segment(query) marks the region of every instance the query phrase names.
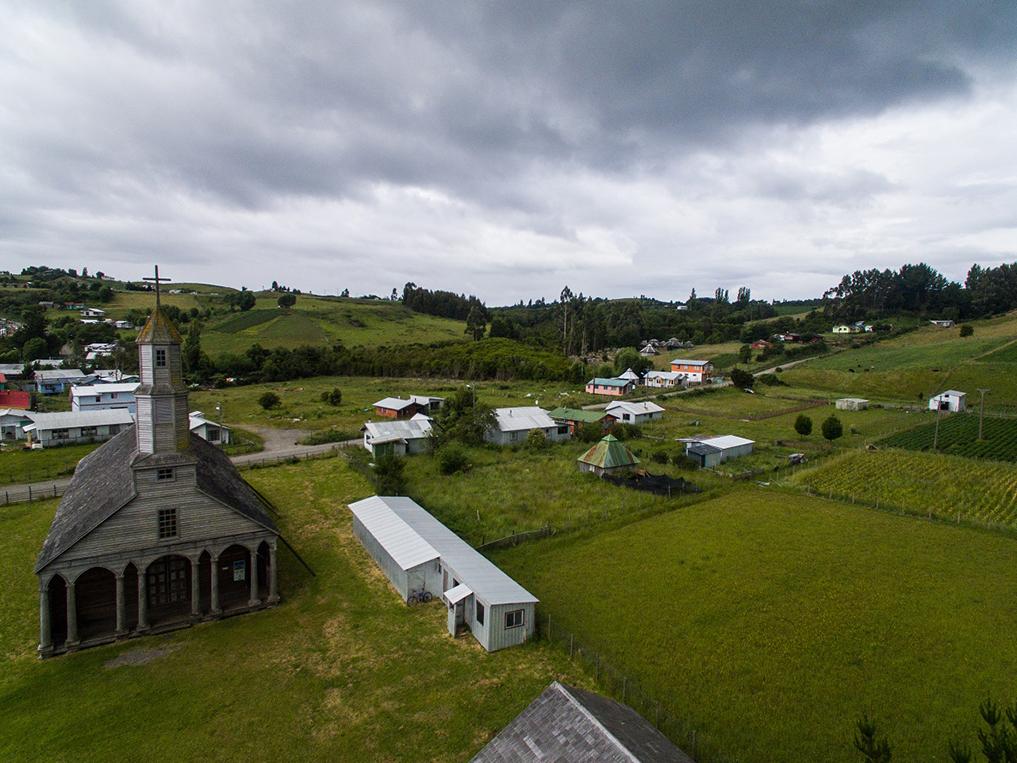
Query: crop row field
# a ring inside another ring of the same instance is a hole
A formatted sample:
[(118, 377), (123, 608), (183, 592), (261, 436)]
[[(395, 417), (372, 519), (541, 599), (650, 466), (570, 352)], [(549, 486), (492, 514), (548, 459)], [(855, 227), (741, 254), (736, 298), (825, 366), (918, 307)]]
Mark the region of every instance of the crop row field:
[(1012, 527), (1017, 527), (1017, 469), (1007, 464), (972, 460), (956, 456), (889, 449), (876, 451), (853, 450), (830, 459), (815, 468), (801, 471), (792, 478), (793, 482), (807, 487), (819, 494), (851, 499), (909, 513)]
[(957, 735), (976, 745), (977, 705), (988, 695), (1011, 698), (1017, 665), (1017, 641), (999, 636), (1017, 628), (1017, 571), (1012, 538), (871, 511), (813, 497), (749, 488), (610, 530), (559, 536), (496, 552), (495, 560), (540, 599), (543, 612), (561, 633), (569, 632), (697, 731), (697, 749), (707, 761), (859, 761), (852, 744), (855, 720), (866, 711), (893, 743), (894, 760), (948, 760), (947, 743)]
[(985, 417), (983, 424), (983, 440), (978, 440), (979, 420), (977, 413), (952, 414), (941, 419), (936, 437), (937, 423), (933, 420), (912, 429), (894, 434), (882, 440), (878, 444), (885, 447), (919, 451), (934, 451), (946, 454), (1002, 461), (1017, 462), (1017, 419), (990, 417)]

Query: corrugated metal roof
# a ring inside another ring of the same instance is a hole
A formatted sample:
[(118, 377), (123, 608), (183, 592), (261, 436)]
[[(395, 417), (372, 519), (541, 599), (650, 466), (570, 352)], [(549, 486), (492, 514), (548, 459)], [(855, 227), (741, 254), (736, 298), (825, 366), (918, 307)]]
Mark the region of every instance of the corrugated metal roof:
[(440, 557), (439, 553), (422, 536), (391, 508), (387, 501), (393, 500), (375, 496), (349, 505), (350, 510), (404, 571)]
[(141, 384), (137, 382), (125, 382), (123, 383), (105, 383), (94, 385), (82, 386), (76, 385), (72, 386), (70, 391), (71, 397), (90, 396), (97, 396), (105, 394), (128, 392), (133, 393)]
[[(405, 543), (414, 537), (417, 549), (429, 548), (435, 551), (433, 558), (440, 557), (443, 563), (453, 568), (459, 580), (466, 585), (481, 599), (491, 605), (510, 603), (535, 603), (539, 601), (521, 586), (410, 498), (374, 496), (350, 505), (350, 509), (362, 520), (365, 514), (379, 524), (379, 531), (396, 543)], [(388, 543), (371, 530), (373, 534), (391, 554)]]
[(659, 378), (673, 380), (684, 378), (685, 374), (680, 372), (668, 371), (648, 371), (645, 377), (647, 379)]
[(127, 409), (110, 409), (108, 410), (96, 410), (42, 413), (32, 412), (26, 412), (27, 416), (32, 419), (32, 424), (25, 427), (27, 431), (49, 430), (67, 428), (112, 425), (132, 425), (134, 421), (132, 414)]
[(561, 407), (547, 412), (552, 419), (564, 421), (577, 421), (587, 423), (596, 423), (601, 421), (607, 415), (606, 411), (600, 410), (586, 410)]
[(473, 592), (469, 587), (461, 583), (443, 594), (445, 598), (450, 604), (455, 604), (473, 594)]
[(589, 384), (593, 384), (597, 386), (602, 386), (619, 387), (631, 385), (631, 381), (626, 379), (614, 378), (595, 377), (586, 383)]
[(229, 431), (230, 427), (208, 419), (201, 411), (193, 411), (189, 413), (189, 429), (192, 430), (207, 424), (216, 427)]
[(622, 379), (634, 381), (638, 381), (640, 377), (631, 368), (627, 368), (625, 372), (619, 374), (617, 378)]
[(378, 401), (373, 404), (374, 407), (384, 408), (394, 410), (401, 410), (411, 405), (415, 405), (414, 400), (389, 397), (383, 399)]
[(674, 359), (670, 360), (671, 364), (687, 365), (696, 366), (704, 366), (712, 362), (708, 360), (682, 359)]
[(702, 439), (698, 442), (723, 450), (750, 444), (755, 444), (752, 440), (732, 435), (727, 435)]
[(57, 380), (71, 378), (79, 378), (83, 379), (89, 376), (79, 369), (48, 369), (46, 370), (38, 370), (34, 372), (35, 379), (45, 380)]
[(644, 415), (665, 412), (664, 408), (652, 402), (625, 402), (620, 401), (611, 403), (607, 406), (606, 411), (610, 413), (613, 410), (621, 409), (635, 415)]
[(366, 422), (365, 427), (371, 441), (379, 441), (383, 438), (412, 439), (419, 439), (429, 436), (432, 426), (430, 418), (415, 416), (409, 420), (400, 421)]
[(545, 410), (534, 406), (528, 407), (495, 408), (494, 413), (499, 431), (506, 432), (525, 430), (554, 428), (558, 426)]

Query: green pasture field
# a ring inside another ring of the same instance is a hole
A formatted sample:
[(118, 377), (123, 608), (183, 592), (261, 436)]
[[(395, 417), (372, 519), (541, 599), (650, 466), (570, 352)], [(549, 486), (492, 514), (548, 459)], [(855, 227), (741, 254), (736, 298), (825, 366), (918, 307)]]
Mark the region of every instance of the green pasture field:
[(213, 357), (228, 353), (241, 354), (255, 342), (268, 350), (279, 347), (290, 348), (307, 344), (320, 346), (340, 342), (350, 346), (419, 343), (466, 339), (464, 322), (414, 312), (395, 302), (317, 297), (305, 294), (297, 295), (296, 305), (290, 310), (281, 310), (277, 305), (278, 294), (259, 293), (255, 307), (244, 313), (233, 313), (213, 321), (202, 332), (202, 347)]
[[(447, 476), (439, 473), (437, 460), (428, 454), (405, 458), (407, 493), (474, 545), (520, 532), (548, 526), (556, 528), (611, 522), (668, 510), (688, 502), (703, 499), (699, 494), (668, 498), (613, 485), (590, 474), (578, 472), (576, 460), (591, 445), (572, 442), (550, 446), (546, 451), (534, 452), (524, 449), (485, 447), (468, 449), (470, 467), (466, 472)], [(666, 473), (687, 478), (709, 495), (726, 486), (724, 481), (710, 473), (695, 473), (649, 462), (647, 453), (646, 467), (656, 474)]]
[(952, 520), (959, 518), (970, 522), (1017, 526), (1017, 470), (1010, 464), (984, 461), (974, 461), (958, 456), (890, 449), (877, 451), (854, 450), (826, 461), (811, 469), (801, 470), (790, 479), (793, 483), (807, 487), (821, 495), (832, 495), (879, 505), (884, 508), (922, 515), (932, 515)]
[[(463, 382), (455, 380), (340, 376), (336, 377), (316, 377), (285, 382), (231, 387), (190, 393), (191, 408), (214, 412), (216, 403), (222, 403), (224, 420), (228, 424), (249, 425), (316, 430), (334, 428), (355, 432), (368, 420), (377, 419), (371, 404), (385, 397), (406, 397), (412, 394), (446, 396), (463, 386)], [(576, 385), (564, 382), (526, 381), (501, 382), (495, 381), (470, 382), (476, 389), (479, 400), (494, 407), (514, 405), (539, 405), (546, 408), (597, 401), (594, 397), (587, 395)], [(265, 412), (257, 401), (266, 391), (274, 391), (281, 399), (280, 407)], [(342, 393), (342, 405), (332, 406), (321, 401), (321, 394), (338, 387)]]
[[(55, 501), (0, 508), (0, 565), (5, 581), (0, 603), (0, 760), (65, 760), (120, 760), (178, 761), (182, 759), (463, 761), (470, 757), (556, 678), (591, 688), (591, 679), (560, 652), (538, 642), (489, 654), (470, 638), (453, 639), (447, 635), (445, 610), (439, 603), (411, 608), (402, 603), (352, 534), (346, 503), (372, 494), (368, 484), (337, 458), (245, 472), (245, 476), (279, 507), (281, 531), (315, 570), (313, 578), (287, 552), (280, 550), (281, 605), (271, 610), (39, 662), (36, 657), (38, 590), (32, 567), (55, 508)], [(113, 668), (109, 661), (121, 656), (144, 655), (151, 650), (166, 650), (138, 663)], [(54, 712), (53, 698), (60, 697), (60, 712)]]
[(1017, 337), (1017, 313), (998, 318), (971, 322), (975, 332), (973, 336), (960, 338), (958, 327), (943, 329), (928, 325), (903, 335), (858, 349), (829, 355), (787, 370), (783, 378), (793, 384), (839, 391), (846, 394), (880, 397), (917, 402), (947, 387), (972, 390), (978, 387), (991, 387), (995, 404), (1017, 404), (1017, 376), (1012, 358)]
[(922, 417), (926, 422), (910, 430), (900, 432), (883, 439), (878, 444), (885, 447), (932, 452), (935, 441), (938, 452), (954, 455), (1012, 462), (1017, 461), (1017, 419), (986, 416), (983, 422), (983, 440), (978, 441), (979, 417), (976, 413), (951, 414), (940, 418), (938, 440), (936, 434), (935, 412), (930, 412)]
[(670, 370), (670, 361), (677, 358), (716, 361), (718, 357), (728, 356), (736, 359), (742, 343), (738, 342), (724, 342), (726, 343), (708, 344), (700, 345), (690, 349), (660, 350), (660, 354), (650, 358), (655, 369), (662, 370)]
[[(663, 419), (642, 426), (643, 438), (639, 442), (649, 449), (671, 449), (679, 445), (675, 440), (682, 437), (734, 434), (756, 441), (753, 455), (722, 464), (717, 471), (734, 474), (754, 469), (770, 469), (787, 464), (787, 456), (793, 453), (804, 453), (811, 458), (838, 450), (861, 447), (897, 431), (913, 426), (914, 415), (901, 410), (874, 407), (864, 411), (837, 411), (829, 404), (797, 411), (815, 397), (811, 391), (782, 387), (760, 387), (757, 394), (751, 395), (730, 387), (700, 395), (680, 395), (654, 400), (666, 409)], [(830, 443), (821, 436), (821, 423), (832, 414), (843, 423), (844, 436)], [(812, 434), (803, 438), (793, 428), (799, 414), (811, 417), (813, 424)]]
[(1017, 629), (1017, 577), (1013, 539), (995, 534), (914, 520), (809, 497), (756, 489), (745, 489), (606, 532), (565, 535), (496, 552), (497, 562), (542, 600), (542, 611), (585, 645), (696, 729), (701, 758), (737, 761), (857, 761), (859, 756), (852, 746), (855, 719), (867, 711), (891, 740), (895, 760), (947, 760), (947, 741), (958, 736), (972, 740), (979, 702), (988, 695), (1011, 698), (1017, 663), (1017, 641), (999, 636)]
[(0, 451), (0, 486), (43, 481), (69, 477), (73, 472), (79, 460), (96, 448), (96, 444), (85, 444), (29, 450), (19, 447), (6, 448)]

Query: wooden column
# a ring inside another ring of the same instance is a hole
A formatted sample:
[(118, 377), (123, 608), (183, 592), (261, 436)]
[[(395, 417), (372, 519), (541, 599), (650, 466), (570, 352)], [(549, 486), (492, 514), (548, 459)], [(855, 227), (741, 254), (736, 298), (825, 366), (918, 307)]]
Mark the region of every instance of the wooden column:
[(147, 565), (135, 564), (138, 571), (137, 577), (138, 581), (138, 603), (137, 632), (143, 632), (149, 628), (147, 608)]
[(199, 583), (200, 579), (199, 572), (200, 567), (199, 562), (200, 557), (191, 559), (191, 613), (192, 617), (197, 618), (201, 616), (200, 597), (200, 590)]
[(40, 635), (39, 652), (44, 654), (49, 653), (52, 649), (52, 638), (51, 617), (49, 599), (48, 580), (46, 584), (40, 584)]
[(77, 623), (76, 598), (75, 582), (69, 580), (66, 587), (66, 606), (67, 634), (66, 645), (68, 649), (78, 645), (79, 641)]
[(219, 583), (218, 554), (210, 554), (210, 616), (220, 616), (222, 612), (219, 601)]
[(126, 625), (126, 608), (124, 578), (123, 571), (116, 573), (116, 619), (115, 636), (120, 637), (125, 635), (127, 630)]
[(277, 552), (276, 545), (273, 543), (269, 548), (269, 589), (268, 604), (273, 605), (279, 602), (279, 598), (277, 591)]
[(257, 545), (249, 551), (250, 555), (249, 586), (249, 607), (255, 607), (261, 604), (258, 594), (258, 586)]

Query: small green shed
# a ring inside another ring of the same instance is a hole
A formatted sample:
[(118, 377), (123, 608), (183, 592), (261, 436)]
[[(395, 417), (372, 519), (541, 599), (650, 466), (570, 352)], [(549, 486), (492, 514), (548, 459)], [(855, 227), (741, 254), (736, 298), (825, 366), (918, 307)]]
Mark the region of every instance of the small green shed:
[(579, 470), (585, 472), (591, 472), (599, 476), (606, 474), (615, 474), (631, 470), (639, 463), (639, 459), (620, 441), (612, 435), (608, 435), (603, 438), (577, 459)]

